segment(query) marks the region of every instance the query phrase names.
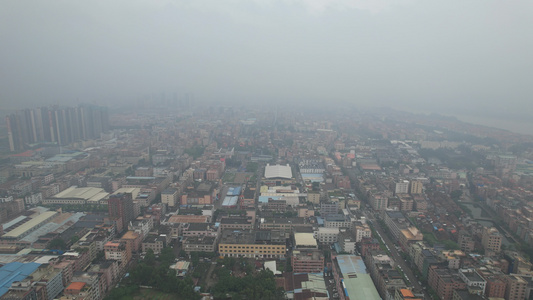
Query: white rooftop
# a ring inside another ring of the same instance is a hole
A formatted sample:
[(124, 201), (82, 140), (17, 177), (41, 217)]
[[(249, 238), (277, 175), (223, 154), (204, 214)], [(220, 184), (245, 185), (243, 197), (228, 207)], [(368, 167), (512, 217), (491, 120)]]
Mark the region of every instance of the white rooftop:
[(4, 235), (3, 237), (15, 238), (19, 238), (25, 234), (30, 230), (34, 229), (36, 227), (41, 226), (44, 221), (53, 217), (58, 214), (57, 212), (53, 211), (47, 211), (33, 218), (27, 222), (15, 228), (9, 232), (5, 234)]
[(264, 266), (264, 268), (270, 270), (276, 275), (281, 274), (280, 270), (279, 272), (278, 270), (277, 272), (276, 261), (265, 261)]
[(83, 199), (89, 201), (98, 201), (110, 195), (104, 190), (100, 188), (88, 187), (79, 188), (75, 186), (72, 186), (52, 197), (54, 198), (75, 199)]
[(296, 233), (294, 234), (295, 240), (295, 245), (298, 246), (308, 246), (317, 247), (317, 242), (312, 233)]
[(132, 199), (136, 199), (138, 195), (139, 194), (141, 189), (139, 188), (127, 188), (121, 187), (123, 188), (120, 188), (113, 193), (113, 195), (124, 193), (128, 193), (132, 194)]
[(46, 264), (50, 263), (50, 259), (51, 260), (58, 257), (58, 255), (47, 255), (40, 257), (34, 262), (41, 264)]
[(274, 165), (272, 166), (268, 164), (265, 168), (265, 178), (269, 179), (270, 178), (278, 178), (291, 179), (292, 177), (292, 171), (290, 166), (288, 165)]
[(340, 231), (340, 229), (335, 227), (329, 228), (331, 227), (319, 227), (318, 230), (319, 233), (328, 234), (338, 234)]

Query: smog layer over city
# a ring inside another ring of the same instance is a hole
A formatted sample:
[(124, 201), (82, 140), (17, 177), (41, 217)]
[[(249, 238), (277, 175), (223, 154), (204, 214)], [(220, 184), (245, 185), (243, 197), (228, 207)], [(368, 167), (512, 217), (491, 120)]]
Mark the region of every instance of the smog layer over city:
[(533, 299), (533, 1), (310, 0), (188, 1), (175, 0), (31, 1), (0, 1), (0, 264), (0, 300), (283, 299), (400, 300)]

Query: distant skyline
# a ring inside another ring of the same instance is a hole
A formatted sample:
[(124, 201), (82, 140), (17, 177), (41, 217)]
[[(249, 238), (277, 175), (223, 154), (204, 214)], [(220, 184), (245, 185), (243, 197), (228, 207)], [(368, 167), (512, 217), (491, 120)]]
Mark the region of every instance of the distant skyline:
[(138, 0), (90, 1), (77, 2), (58, 0), (53, 2), (3, 1), (0, 5), (0, 103), (2, 109), (53, 104), (73, 105), (88, 103), (111, 105), (115, 102), (126, 103), (144, 95), (165, 93), (194, 94), (197, 100), (206, 103), (241, 103), (248, 102), (339, 105), (385, 106), (404, 111), (431, 112), (457, 116), (462, 120), (527, 133), (533, 124), (533, 7), (533, 1), (525, 0), (510, 1), (476, 0), (463, 2), (406, 0), (305, 1), (301, 0), (207, 1)]

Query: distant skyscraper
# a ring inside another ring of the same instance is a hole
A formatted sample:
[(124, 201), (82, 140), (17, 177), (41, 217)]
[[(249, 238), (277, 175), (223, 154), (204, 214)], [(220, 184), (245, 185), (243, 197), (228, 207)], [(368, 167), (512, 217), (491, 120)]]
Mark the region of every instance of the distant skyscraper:
[(97, 138), (104, 132), (109, 129), (109, 117), (106, 108), (92, 105), (82, 105), (78, 107), (59, 108), (57, 106), (49, 108), (44, 107), (32, 109), (28, 109), (20, 110), (6, 117), (6, 121), (8, 129), (8, 138), (11, 151), (17, 151), (26, 149), (30, 144), (43, 143), (56, 143), (59, 145), (65, 145), (77, 141), (86, 139)]
[(133, 204), (132, 195), (127, 193), (120, 194), (111, 195), (108, 200), (108, 210), (110, 218), (122, 218), (123, 228), (127, 228), (130, 221), (134, 219)]

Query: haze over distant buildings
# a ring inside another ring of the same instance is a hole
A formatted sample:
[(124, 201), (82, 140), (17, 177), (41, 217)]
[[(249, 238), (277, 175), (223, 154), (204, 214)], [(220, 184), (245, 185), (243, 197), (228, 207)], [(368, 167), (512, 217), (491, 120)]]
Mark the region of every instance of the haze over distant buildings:
[(531, 125), (533, 83), (533, 1), (523, 0), (502, 2), (494, 0), (461, 2), (408, 0), (300, 1), (233, 1), (229, 2), (164, 0), (154, 1), (89, 1), (75, 2), (59, 0), (52, 2), (3, 1), (0, 5), (0, 104), (3, 109), (59, 104), (76, 105), (80, 103), (122, 104), (162, 93), (194, 94), (197, 100), (206, 103), (229, 103), (256, 102), (287, 104), (330, 103), (385, 106), (407, 111), (439, 112), (445, 114), (481, 118), (483, 123), (515, 130)]
[(60, 146), (66, 145), (76, 141), (85, 139), (98, 138), (101, 134), (109, 129), (109, 116), (106, 108), (89, 105), (84, 105), (76, 107), (42, 107), (31, 109), (19, 110), (7, 116), (6, 119), (8, 134), (8, 139), (10, 151), (17, 151), (26, 149), (26, 146), (30, 144), (52, 144)]

